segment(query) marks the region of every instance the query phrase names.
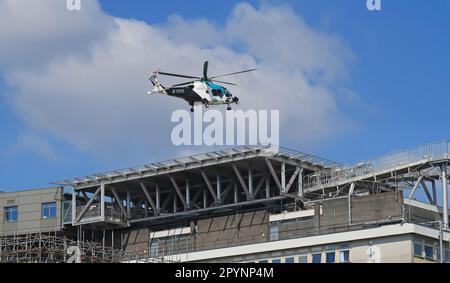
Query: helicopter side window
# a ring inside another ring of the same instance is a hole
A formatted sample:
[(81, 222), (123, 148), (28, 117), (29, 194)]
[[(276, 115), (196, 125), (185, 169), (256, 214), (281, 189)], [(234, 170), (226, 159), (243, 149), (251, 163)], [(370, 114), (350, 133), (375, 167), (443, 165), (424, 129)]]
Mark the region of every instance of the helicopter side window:
[(221, 90), (212, 90), (212, 92), (213, 96), (217, 96), (222, 97), (222, 93)]
[(188, 88), (190, 89), (194, 89), (194, 85), (189, 85)]

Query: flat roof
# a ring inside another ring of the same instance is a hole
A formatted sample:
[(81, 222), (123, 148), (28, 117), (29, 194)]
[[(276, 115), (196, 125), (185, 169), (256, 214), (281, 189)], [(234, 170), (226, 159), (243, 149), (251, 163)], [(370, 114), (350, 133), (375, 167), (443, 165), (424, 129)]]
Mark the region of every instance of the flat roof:
[(341, 166), (341, 164), (323, 158), (278, 146), (264, 145), (257, 145), (253, 146), (244, 146), (203, 153), (177, 158), (165, 161), (156, 162), (144, 165), (117, 170), (101, 173), (97, 173), (81, 177), (73, 178), (52, 182), (53, 184), (65, 187), (74, 187), (98, 184), (104, 182), (110, 182), (116, 179), (123, 181), (132, 178), (154, 176), (208, 166), (257, 157), (279, 157), (304, 163), (315, 167), (319, 170)]
[(9, 194), (13, 194), (25, 192), (36, 191), (52, 190), (56, 190), (61, 188), (59, 187), (48, 187), (44, 188), (39, 188), (23, 189), (11, 191), (0, 191), (0, 193)]

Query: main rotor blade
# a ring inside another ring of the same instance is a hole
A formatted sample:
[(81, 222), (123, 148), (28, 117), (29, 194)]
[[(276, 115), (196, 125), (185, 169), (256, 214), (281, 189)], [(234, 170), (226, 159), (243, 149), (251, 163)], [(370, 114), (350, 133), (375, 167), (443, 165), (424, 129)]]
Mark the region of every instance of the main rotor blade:
[(192, 76), (183, 75), (171, 73), (161, 72), (157, 72), (157, 74), (169, 76), (178, 77), (192, 79), (201, 79), (200, 77)]
[(207, 76), (209, 63), (210, 62), (206, 61), (204, 63), (203, 74), (204, 78), (208, 78)]
[(244, 73), (255, 71), (258, 69), (249, 69), (251, 70), (246, 70), (238, 72), (237, 72), (221, 75), (211, 77), (211, 79), (222, 77), (228, 76), (235, 75), (239, 74)]
[(184, 86), (185, 85), (191, 84), (195, 82), (199, 81), (201, 80), (195, 80), (193, 81), (187, 82), (174, 85), (172, 87)]
[(216, 80), (212, 80), (213, 82), (217, 82), (218, 83), (230, 85), (237, 86), (237, 84), (233, 83), (220, 81)]

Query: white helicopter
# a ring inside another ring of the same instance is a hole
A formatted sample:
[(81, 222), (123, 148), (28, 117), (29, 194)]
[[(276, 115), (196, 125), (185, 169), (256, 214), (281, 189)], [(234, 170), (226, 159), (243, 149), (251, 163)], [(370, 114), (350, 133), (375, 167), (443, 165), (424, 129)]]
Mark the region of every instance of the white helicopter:
[[(154, 86), (153, 90), (148, 92), (148, 94), (163, 94), (183, 99), (188, 102), (191, 107), (191, 112), (194, 112), (194, 105), (199, 105), (203, 104), (206, 108), (212, 105), (228, 105), (227, 110), (231, 110), (230, 104), (239, 102), (238, 98), (232, 95), (230, 91), (224, 87), (215, 83), (217, 83), (235, 86), (237, 84), (215, 80), (216, 78), (235, 75), (255, 71), (255, 69), (246, 70), (212, 77), (208, 77), (208, 61), (204, 62), (203, 77), (191, 76), (156, 71), (148, 74), (150, 80)], [(188, 82), (177, 84), (167, 88), (163, 87), (158, 79), (158, 75), (163, 75), (190, 79), (194, 79)]]

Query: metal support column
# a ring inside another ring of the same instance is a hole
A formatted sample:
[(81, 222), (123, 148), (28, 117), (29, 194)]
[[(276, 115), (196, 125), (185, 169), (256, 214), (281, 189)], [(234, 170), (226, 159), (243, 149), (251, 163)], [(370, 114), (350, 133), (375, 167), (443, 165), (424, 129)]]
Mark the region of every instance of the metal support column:
[(159, 215), (161, 210), (160, 199), (160, 188), (158, 184), (156, 184), (156, 211), (156, 215)]
[(253, 173), (252, 169), (251, 164), (249, 164), (248, 171), (248, 185), (249, 193), (252, 197), (254, 196), (253, 179)]
[(217, 202), (220, 204), (222, 204), (222, 197), (221, 182), (220, 173), (217, 173), (216, 178), (216, 188)]
[(186, 180), (186, 193), (185, 191), (186, 195), (186, 208), (189, 209), (191, 208), (191, 204), (190, 189), (189, 179), (187, 177)]
[(281, 183), (282, 191), (285, 192), (286, 192), (286, 165), (285, 161), (283, 161), (281, 167)]
[(101, 183), (100, 199), (101, 207), (101, 221), (105, 221), (105, 184), (103, 183)]
[(75, 224), (76, 218), (76, 191), (75, 187), (73, 187), (72, 192), (72, 220), (71, 218), (72, 222), (72, 226), (76, 225)]
[(439, 223), (439, 231), (440, 249), (440, 263), (444, 263), (444, 257), (445, 253), (443, 245), (443, 224), (441, 220)]
[(442, 169), (442, 201), (443, 215), (444, 229), (448, 229), (448, 192), (447, 173), (447, 165), (445, 162), (442, 166), (441, 171)]
[(111, 191), (112, 192), (123, 215), (126, 219), (128, 219), (128, 215), (127, 212), (123, 206), (123, 203), (114, 187), (110, 187)]
[(265, 179), (265, 184), (266, 194), (266, 198), (270, 198), (270, 175), (268, 174), (266, 174)]
[(437, 195), (436, 184), (435, 180), (432, 180), (431, 183), (432, 187), (432, 191), (434, 203), (434, 205), (438, 206)]
[(103, 227), (102, 244), (102, 256), (104, 260), (105, 253), (106, 239), (106, 232), (104, 228)]
[(303, 174), (304, 170), (302, 167), (301, 169), (298, 176), (298, 195), (299, 197), (303, 197)]
[(177, 213), (177, 205), (178, 207), (177, 197), (178, 196), (174, 195), (173, 202), (173, 212), (176, 213)]
[(127, 197), (126, 201), (127, 217), (129, 220), (131, 217), (131, 196), (130, 191), (128, 188), (126, 192)]
[(352, 221), (352, 215), (351, 198), (354, 191), (355, 185), (355, 183), (351, 183), (349, 192), (348, 197), (348, 224), (351, 225)]
[(207, 193), (205, 189), (203, 191), (203, 208), (207, 208)]
[(112, 252), (114, 256), (114, 230), (111, 230), (111, 242)]
[(421, 183), (423, 179), (423, 176), (420, 176), (417, 180), (413, 188), (408, 197), (410, 199), (412, 199), (418, 187)]

